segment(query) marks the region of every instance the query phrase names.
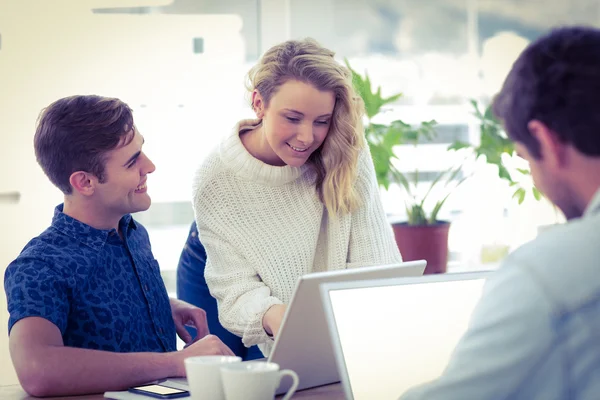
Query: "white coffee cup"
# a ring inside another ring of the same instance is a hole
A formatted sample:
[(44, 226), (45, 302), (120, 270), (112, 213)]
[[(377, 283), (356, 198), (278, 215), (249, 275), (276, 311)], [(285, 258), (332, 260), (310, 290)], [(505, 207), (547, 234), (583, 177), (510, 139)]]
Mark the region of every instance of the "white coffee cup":
[(285, 395), (282, 400), (288, 400), (295, 392), (299, 383), (298, 375), (293, 370), (281, 370), (278, 364), (270, 362), (266, 362), (254, 361), (235, 364), (224, 365), (220, 367), (221, 373), (221, 378), (226, 400), (270, 400), (274, 398), (276, 389), (277, 389), (283, 376), (289, 376), (293, 379), (293, 384)]
[(184, 359), (184, 361), (191, 398), (194, 400), (224, 400), (224, 395), (221, 379), (220, 366), (235, 363), (241, 363), (241, 357), (231, 356), (195, 356)]

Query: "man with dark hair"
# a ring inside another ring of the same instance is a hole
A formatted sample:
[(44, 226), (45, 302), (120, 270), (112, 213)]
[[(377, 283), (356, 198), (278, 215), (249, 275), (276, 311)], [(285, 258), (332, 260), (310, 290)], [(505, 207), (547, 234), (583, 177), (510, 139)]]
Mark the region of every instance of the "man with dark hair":
[[(96, 96), (73, 96), (56, 101), (44, 110), (40, 116), (34, 139), (37, 160), (48, 177), (64, 194), (64, 203), (57, 207), (50, 227), (28, 243), (19, 256), (7, 267), (4, 284), (8, 302), (10, 352), (21, 385), (28, 393), (38, 396), (70, 395), (115, 390), (171, 376), (185, 376), (183, 358), (198, 355), (234, 354), (216, 337), (208, 334), (205, 311), (186, 303), (168, 297), (157, 263), (153, 256), (147, 232), (130, 214), (148, 209), (151, 203), (147, 190), (147, 176), (156, 168), (142, 150), (144, 139), (134, 125), (131, 109), (121, 100)], [(176, 352), (176, 332), (190, 346)], [(193, 341), (184, 325), (194, 325), (199, 333)]]
[(600, 398), (600, 135), (600, 30), (592, 28), (568, 27), (555, 30), (533, 43), (519, 56), (494, 103), (494, 112), (504, 123), (509, 137), (514, 141), (519, 155), (529, 162), (535, 185), (567, 216), (568, 223), (551, 228), (507, 257), (502, 267), (487, 283), (480, 303), (474, 312), (468, 331), (461, 340), (441, 378), (408, 392), (402, 399), (462, 400), (467, 399), (553, 399), (588, 400)]

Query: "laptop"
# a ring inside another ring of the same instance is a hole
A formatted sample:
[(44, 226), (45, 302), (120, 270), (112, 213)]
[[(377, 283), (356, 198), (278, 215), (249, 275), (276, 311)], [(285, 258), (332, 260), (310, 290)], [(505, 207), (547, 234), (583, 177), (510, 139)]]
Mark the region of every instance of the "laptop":
[[(422, 275), (426, 266), (425, 259), (395, 264), (379, 266), (373, 266), (313, 273), (301, 276), (298, 280), (293, 294), (283, 319), (281, 327), (270, 356), (259, 360), (274, 362), (280, 365), (280, 369), (291, 369), (299, 375), (299, 383), (298, 390), (339, 382), (340, 378), (323, 306), (319, 286), (324, 283), (379, 279), (383, 280), (404, 277), (414, 277)], [(275, 394), (284, 394), (292, 384), (292, 380), (288, 377), (284, 377)], [(177, 388), (187, 388), (187, 380), (183, 378), (171, 378), (168, 383)]]
[[(387, 279), (422, 276), (427, 261), (419, 260), (390, 265), (365, 267), (313, 273), (302, 276), (298, 279), (293, 295), (283, 319), (281, 327), (268, 361), (278, 363), (282, 369), (290, 369), (296, 372), (300, 379), (298, 390), (338, 382), (340, 379), (328, 328), (319, 288), (320, 284), (335, 282), (353, 282), (358, 280)], [(292, 383), (290, 377), (284, 377), (278, 389), (277, 394), (285, 393)]]
[(395, 400), (412, 387), (435, 379), (442, 374), (456, 345), (466, 330), (472, 313), (481, 296), (485, 280), (492, 271), (431, 275), (412, 278), (326, 283), (320, 289), (335, 357), (346, 399), (355, 400)]

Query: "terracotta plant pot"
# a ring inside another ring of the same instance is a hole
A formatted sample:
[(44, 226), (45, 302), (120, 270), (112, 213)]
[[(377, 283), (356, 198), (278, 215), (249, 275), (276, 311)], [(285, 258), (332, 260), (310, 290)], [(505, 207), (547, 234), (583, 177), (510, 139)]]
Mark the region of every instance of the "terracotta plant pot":
[(428, 262), (424, 274), (444, 273), (447, 271), (448, 251), (448, 238), (450, 223), (446, 221), (440, 221), (432, 225), (409, 225), (406, 223), (393, 223), (392, 225), (396, 241), (404, 261), (410, 261), (424, 259)]

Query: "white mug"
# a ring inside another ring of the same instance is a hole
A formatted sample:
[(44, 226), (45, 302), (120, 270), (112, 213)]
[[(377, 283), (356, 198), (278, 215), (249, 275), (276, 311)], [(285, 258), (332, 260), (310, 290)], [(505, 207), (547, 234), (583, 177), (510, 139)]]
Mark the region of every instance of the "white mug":
[(233, 363), (241, 363), (241, 357), (231, 356), (195, 356), (184, 359), (184, 361), (191, 398), (194, 400), (224, 400), (224, 395), (221, 381), (220, 366)]
[(285, 395), (282, 400), (288, 400), (295, 392), (299, 383), (298, 375), (293, 370), (281, 370), (278, 364), (270, 362), (265, 362), (255, 361), (253, 362), (246, 362), (221, 366), (221, 377), (226, 400), (272, 400), (283, 376), (289, 376), (293, 379), (293, 384)]

